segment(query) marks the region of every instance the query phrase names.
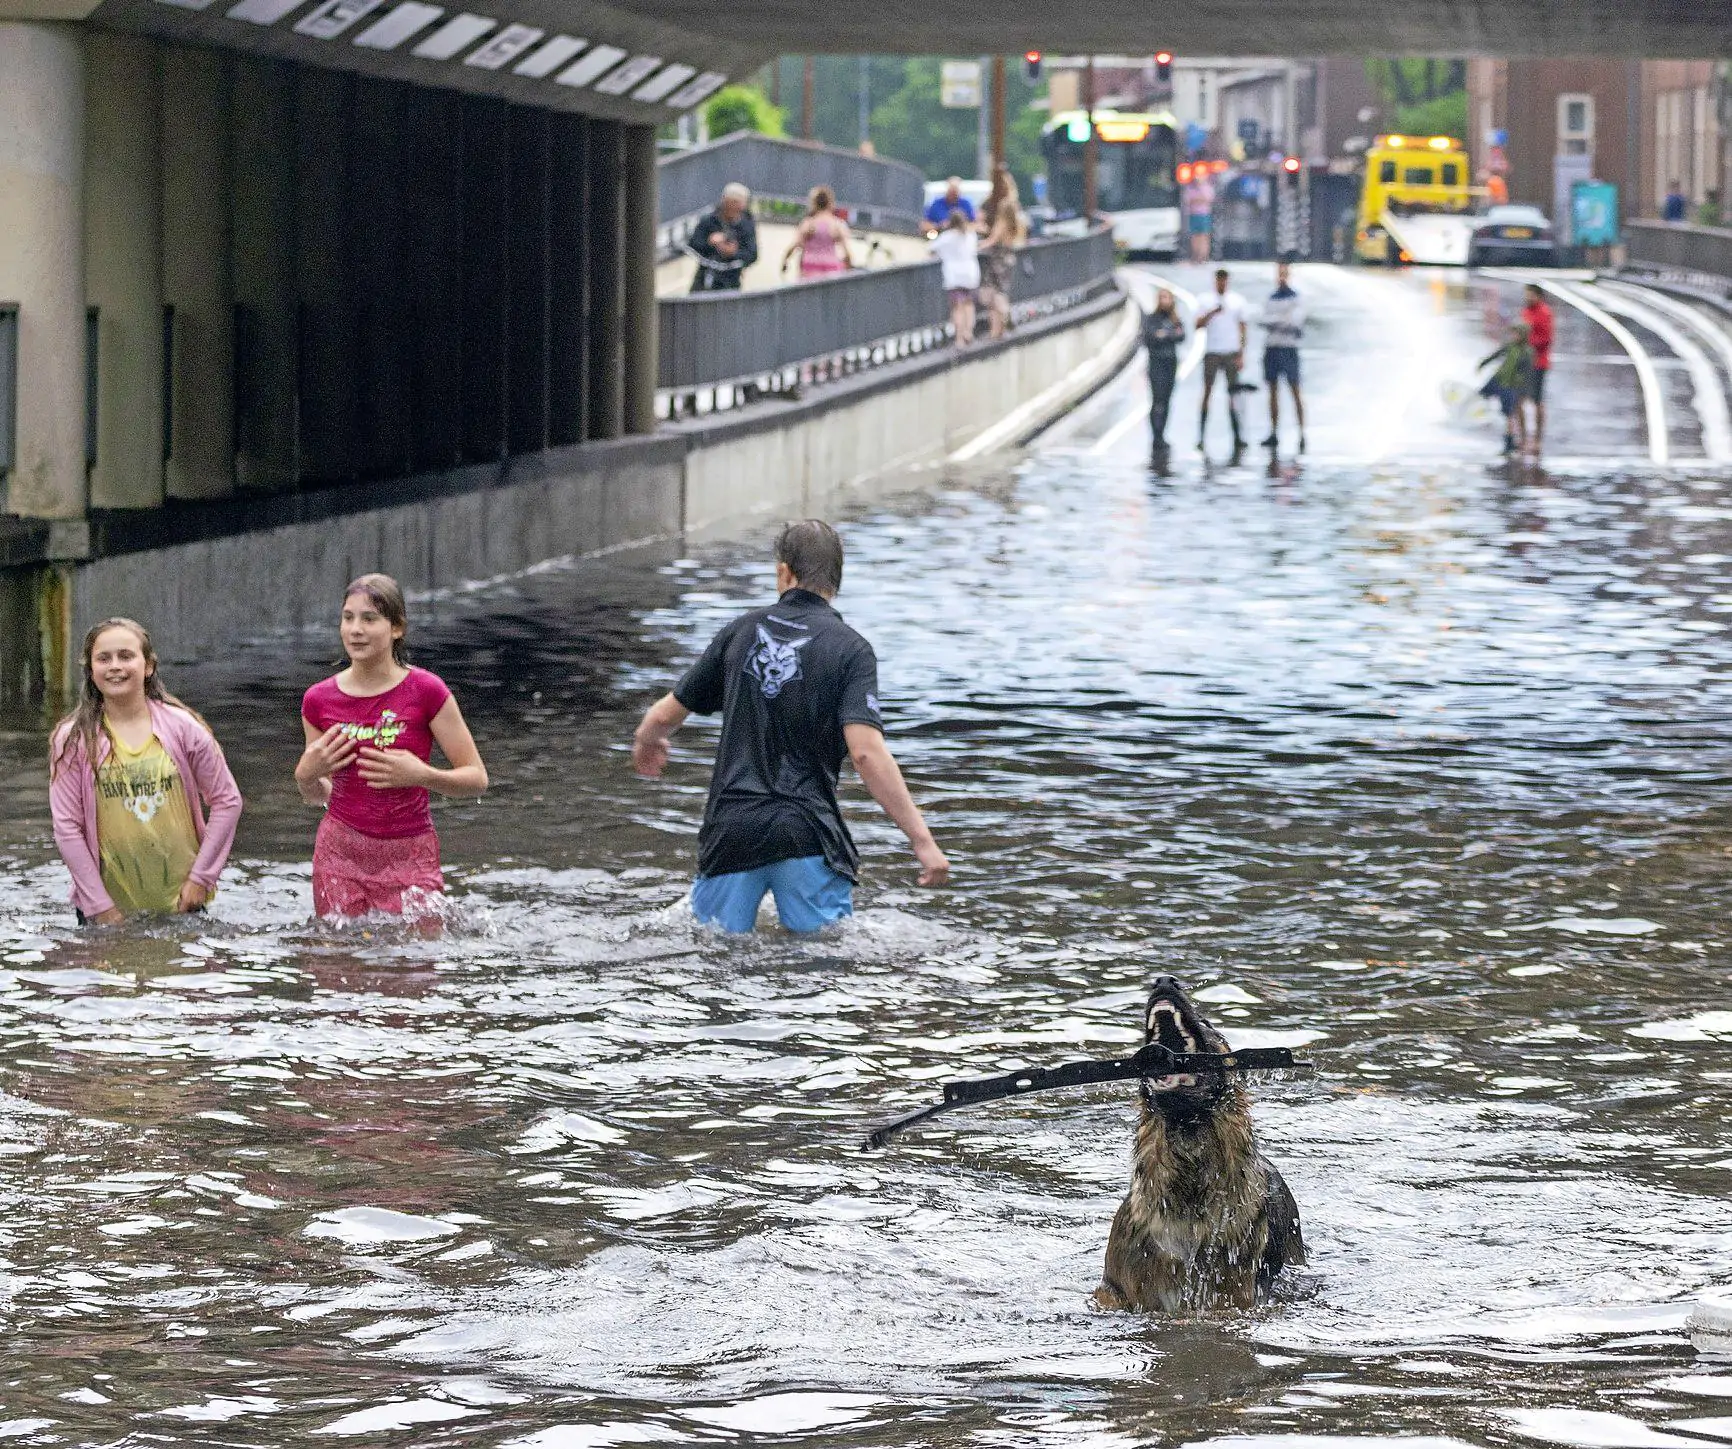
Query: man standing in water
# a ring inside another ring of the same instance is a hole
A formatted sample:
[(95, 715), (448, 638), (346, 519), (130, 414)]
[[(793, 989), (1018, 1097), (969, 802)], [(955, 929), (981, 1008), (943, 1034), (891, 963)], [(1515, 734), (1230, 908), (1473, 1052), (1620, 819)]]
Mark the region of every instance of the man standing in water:
[(1529, 283), (1525, 288), (1522, 321), (1527, 325), (1534, 356), (1534, 372), (1531, 391), (1528, 396), (1533, 405), (1533, 422), (1527, 433), (1527, 447), (1536, 458), (1542, 448), (1546, 413), (1545, 384), (1549, 371), (1555, 327), (1553, 312), (1546, 301), (1544, 290), (1537, 284)]
[(1279, 385), (1284, 378), (1290, 388), (1299, 431), (1298, 452), (1305, 453), (1305, 418), (1300, 386), (1300, 366), (1299, 349), (1305, 322), (1305, 311), (1299, 295), (1291, 285), (1291, 268), (1288, 260), (1282, 259), (1277, 266), (1276, 288), (1264, 306), (1262, 320), (1266, 333), (1263, 363), (1265, 382), (1269, 390), (1270, 433), (1262, 445), (1272, 451), (1278, 447)]
[(1220, 377), (1227, 404), (1233, 439), (1233, 462), (1239, 462), (1244, 446), (1240, 421), (1237, 395), (1247, 336), (1246, 307), (1242, 297), (1230, 290), (1230, 274), (1224, 267), (1215, 272), (1215, 297), (1212, 305), (1199, 312), (1195, 319), (1195, 326), (1204, 330), (1203, 386), (1197, 448), (1203, 452), (1210, 397), (1216, 378)]
[(830, 605), (843, 579), (843, 547), (836, 530), (820, 520), (787, 524), (776, 543), (778, 603), (745, 614), (721, 630), (675, 688), (648, 709), (634, 736), (633, 765), (644, 778), (659, 778), (669, 758), (668, 739), (691, 714), (723, 713), (722, 729), (699, 841), (699, 869), (690, 900), (697, 919), (736, 933), (751, 932), (764, 894), (773, 892), (779, 919), (790, 930), (807, 934), (850, 915), (859, 858), (835, 797), (841, 762), (850, 757), (871, 795), (907, 836), (920, 867), (921, 886), (943, 885), (950, 870), (884, 741), (873, 649)]

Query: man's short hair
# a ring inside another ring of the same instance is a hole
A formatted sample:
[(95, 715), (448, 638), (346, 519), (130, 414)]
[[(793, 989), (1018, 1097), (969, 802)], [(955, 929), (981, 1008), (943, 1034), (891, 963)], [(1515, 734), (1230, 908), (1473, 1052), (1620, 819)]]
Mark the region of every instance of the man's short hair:
[(781, 532), (775, 546), (775, 560), (786, 565), (800, 585), (815, 592), (833, 594), (839, 591), (842, 579), (844, 554), (841, 540), (835, 529), (822, 520), (808, 519), (788, 523)]
[(1214, 275), (1216, 279), (1226, 279), (1230, 278), (1229, 268), (1221, 267), (1216, 269)]
[(723, 200), (734, 199), (744, 202), (749, 202), (751, 193), (748, 187), (739, 182), (730, 182), (723, 187), (722, 196)]

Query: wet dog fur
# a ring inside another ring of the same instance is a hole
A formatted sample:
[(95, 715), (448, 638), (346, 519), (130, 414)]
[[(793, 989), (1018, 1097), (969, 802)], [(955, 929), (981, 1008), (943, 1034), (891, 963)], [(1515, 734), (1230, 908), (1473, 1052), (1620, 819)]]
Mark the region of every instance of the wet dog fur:
[[(1129, 1193), (1115, 1215), (1106, 1251), (1103, 1281), (1094, 1298), (1103, 1307), (1172, 1314), (1218, 1308), (1254, 1306), (1284, 1267), (1305, 1262), (1298, 1208), (1283, 1178), (1257, 1149), (1243, 1079), (1237, 1074), (1203, 1072), (1144, 1081)], [(1178, 1051), (1227, 1052), (1227, 1041), (1204, 1020), (1175, 978), (1161, 977), (1154, 984), (1145, 1011), (1145, 1038)]]

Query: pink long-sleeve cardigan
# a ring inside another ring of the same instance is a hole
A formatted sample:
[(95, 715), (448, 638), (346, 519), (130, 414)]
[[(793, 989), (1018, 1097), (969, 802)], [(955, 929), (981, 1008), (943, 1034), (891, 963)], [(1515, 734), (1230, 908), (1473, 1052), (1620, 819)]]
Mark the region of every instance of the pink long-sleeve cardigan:
[[(187, 711), (152, 699), (149, 704), (153, 732), (172, 760), (187, 791), (193, 823), (201, 845), (188, 878), (208, 889), (214, 889), (231, 849), (244, 802), (214, 735)], [(102, 883), (99, 863), (95, 769), (86, 759), (82, 745), (75, 743), (66, 761), (49, 783), (54, 840), (72, 878), (71, 902), (88, 918), (113, 908), (113, 902)], [(50, 759), (58, 759), (70, 724), (54, 733)], [(109, 748), (106, 733), (98, 739), (98, 767)]]

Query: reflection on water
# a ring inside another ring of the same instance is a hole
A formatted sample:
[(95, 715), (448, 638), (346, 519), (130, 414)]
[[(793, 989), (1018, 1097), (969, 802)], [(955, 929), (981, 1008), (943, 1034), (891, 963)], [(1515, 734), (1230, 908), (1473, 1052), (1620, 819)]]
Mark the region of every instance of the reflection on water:
[[(250, 801), (237, 862), (208, 921), (94, 936), (70, 930), (41, 800), (39, 728), (4, 738), (7, 880), (0, 888), (0, 1247), (7, 1339), (0, 1432), (23, 1441), (273, 1445), (298, 1440), (582, 1446), (801, 1439), (816, 1444), (1307, 1444), (1338, 1434), (1444, 1443), (1680, 1444), (1727, 1436), (1732, 1369), (1695, 1356), (1682, 1327), (1693, 1293), (1732, 1274), (1724, 902), (1725, 618), (1732, 605), (1732, 534), (1718, 479), (1311, 468), (1272, 486), (1253, 472), (1161, 479), (1052, 451), (1024, 467), (855, 520), (843, 610), (878, 646), (897, 748), (959, 871), (955, 890), (921, 894), (899, 840), (856, 789), (851, 804), (869, 862), (862, 914), (833, 939), (726, 941), (695, 929), (681, 905), (712, 735), (695, 727), (661, 787), (634, 780), (625, 749), (637, 710), (767, 578), (754, 545), (586, 565), (442, 605), (422, 656), (457, 687), (498, 784), (486, 801), (441, 809), (455, 921), (437, 941), (308, 924), (311, 820), (294, 802), (295, 700), (323, 665), (323, 642), (173, 677), (218, 725)], [(1157, 970), (1191, 981), (1236, 1044), (1305, 1044), (1320, 1076), (1258, 1086), (1258, 1126), (1301, 1201), (1312, 1260), (1259, 1312), (1177, 1323), (1095, 1312), (1088, 1298), (1127, 1170), (1134, 1093), (1110, 1087), (956, 1113), (880, 1155), (858, 1150), (864, 1128), (932, 1096), (935, 1080), (1122, 1049)]]

